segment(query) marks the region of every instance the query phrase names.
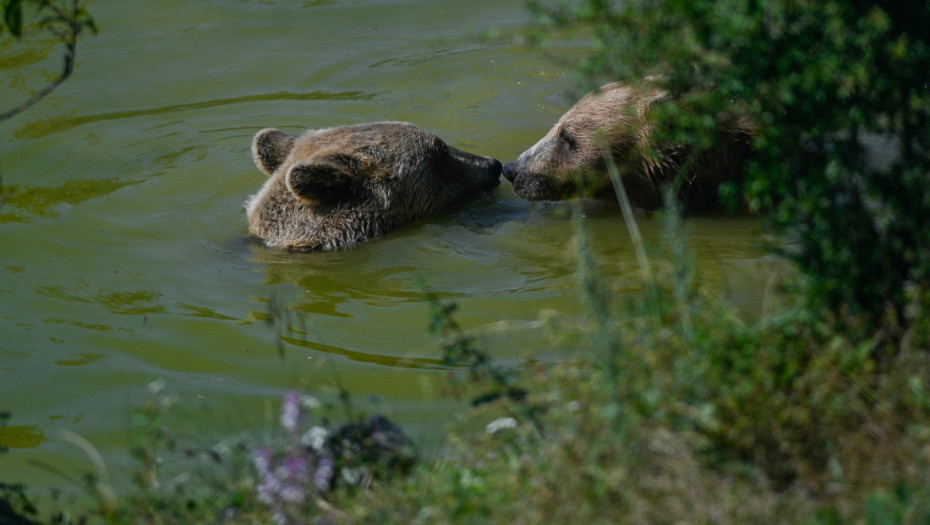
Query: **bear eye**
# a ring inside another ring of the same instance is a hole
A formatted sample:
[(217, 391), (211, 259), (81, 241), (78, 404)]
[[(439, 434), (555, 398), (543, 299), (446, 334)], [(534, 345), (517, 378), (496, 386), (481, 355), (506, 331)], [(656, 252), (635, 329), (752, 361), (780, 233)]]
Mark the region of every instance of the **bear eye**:
[(560, 142), (564, 143), (569, 149), (574, 149), (576, 145), (575, 138), (564, 129), (559, 132), (559, 138)]

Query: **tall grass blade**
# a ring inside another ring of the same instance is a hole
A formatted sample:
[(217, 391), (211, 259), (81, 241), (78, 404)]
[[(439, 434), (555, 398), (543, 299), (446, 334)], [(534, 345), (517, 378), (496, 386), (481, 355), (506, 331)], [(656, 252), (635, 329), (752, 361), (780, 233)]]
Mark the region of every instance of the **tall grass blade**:
[(643, 279), (655, 328), (658, 329), (661, 324), (661, 315), (660, 304), (654, 275), (636, 219), (629, 199), (620, 177), (619, 172), (612, 153), (609, 149), (604, 153), (609, 176), (615, 191), (633, 246)]

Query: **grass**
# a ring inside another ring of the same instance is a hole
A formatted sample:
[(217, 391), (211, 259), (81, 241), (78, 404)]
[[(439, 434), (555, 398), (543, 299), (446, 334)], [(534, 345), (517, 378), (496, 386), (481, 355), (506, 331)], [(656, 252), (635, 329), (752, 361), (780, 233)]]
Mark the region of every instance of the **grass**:
[[(686, 244), (681, 221), (672, 208), (666, 216), (665, 255), (648, 270), (656, 276), (641, 297), (627, 298), (623, 305), (603, 294), (582, 227), (577, 229), (580, 289), (588, 305), (590, 352), (561, 364), (536, 368), (520, 378), (526, 399), (500, 399), (498, 405), (477, 407), (449, 439), (454, 445), (451, 457), (417, 469), (409, 478), (363, 493), (351, 508), (351, 521), (378, 523), (587, 523), (926, 523), (930, 518), (930, 407), (927, 395), (928, 322), (916, 297), (902, 338), (879, 333), (868, 339), (852, 339), (833, 330), (830, 320), (798, 308), (789, 308), (747, 325), (700, 287)], [(516, 424), (474, 432), (474, 421), (493, 422), (503, 414), (511, 414)], [(538, 422), (517, 416), (526, 403), (536, 407)]]
[[(684, 224), (670, 201), (663, 241), (651, 259), (642, 296), (610, 297), (604, 291), (581, 219), (576, 220), (579, 292), (587, 305), (586, 323), (574, 323), (590, 349), (563, 363), (542, 365), (518, 373), (495, 362), (454, 320), (455, 306), (427, 293), (433, 307), (430, 327), (442, 340), (443, 361), (462, 370), (460, 379), (472, 382), (474, 405), (449, 431), (445, 455), (417, 460), (400, 430), (373, 419), (353, 422), (353, 430), (326, 428), (317, 406), (292, 393), (282, 403), (281, 429), (272, 443), (229, 442), (202, 450), (180, 449), (158, 422), (158, 404), (141, 407), (137, 413), (142, 443), (133, 453), (139, 465), (137, 490), (113, 500), (98, 475), (87, 476), (87, 487), (101, 504), (86, 511), (62, 510), (48, 523), (310, 523), (925, 523), (930, 522), (930, 367), (930, 326), (923, 297), (914, 295), (904, 332), (852, 339), (819, 313), (789, 306), (748, 324), (703, 288), (687, 244)], [(173, 453), (199, 461), (184, 476), (163, 480), (156, 458)]]

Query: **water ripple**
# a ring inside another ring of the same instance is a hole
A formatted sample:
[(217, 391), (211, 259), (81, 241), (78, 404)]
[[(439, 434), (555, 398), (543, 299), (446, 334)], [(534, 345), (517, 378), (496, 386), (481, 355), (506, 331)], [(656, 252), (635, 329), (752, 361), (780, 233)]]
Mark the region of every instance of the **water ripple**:
[(441, 359), (407, 356), (398, 356), (357, 351), (300, 338), (281, 335), (280, 338), (282, 342), (298, 347), (309, 349), (329, 354), (342, 356), (353, 361), (378, 365), (386, 367), (412, 369), (446, 370), (450, 367), (443, 365)]
[(199, 102), (135, 110), (119, 111), (90, 115), (61, 117), (33, 122), (25, 126), (13, 135), (16, 139), (39, 138), (86, 124), (104, 121), (174, 113), (245, 103), (288, 100), (297, 101), (348, 101), (369, 100), (375, 97), (377, 93), (368, 93), (360, 91), (333, 92), (317, 91), (302, 93), (282, 92), (277, 92), (210, 100)]

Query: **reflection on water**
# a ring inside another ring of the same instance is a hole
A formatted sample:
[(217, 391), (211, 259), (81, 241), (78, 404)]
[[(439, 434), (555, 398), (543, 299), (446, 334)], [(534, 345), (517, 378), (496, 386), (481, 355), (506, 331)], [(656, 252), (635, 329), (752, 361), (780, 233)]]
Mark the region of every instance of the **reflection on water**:
[(47, 187), (16, 184), (3, 187), (4, 206), (0, 212), (0, 223), (7, 222), (30, 222), (30, 217), (26, 214), (32, 214), (54, 219), (59, 217), (59, 209), (65, 205), (73, 206), (90, 199), (109, 194), (129, 185), (138, 183), (138, 181), (123, 180), (114, 178), (90, 180), (73, 179), (56, 186)]
[(223, 99), (218, 99), (153, 108), (69, 117), (60, 117), (34, 122), (21, 128), (14, 137), (18, 139), (37, 138), (50, 134), (62, 132), (82, 125), (104, 121), (147, 116), (166, 115), (175, 116), (180, 113), (211, 108), (255, 102), (320, 101), (369, 100), (375, 97), (374, 93), (353, 92), (333, 93), (315, 91), (306, 93), (294, 93), (286, 92), (266, 93)]
[(46, 439), (44, 432), (36, 426), (26, 426), (18, 425), (16, 426), (7, 426), (0, 429), (0, 446), (14, 449), (35, 448), (42, 444)]
[[(243, 201), (266, 180), (251, 162), (250, 143), (255, 132), (269, 126), (293, 130), (384, 120), (411, 120), (460, 148), (509, 161), (538, 139), (570, 104), (571, 73), (521, 45), (473, 38), (494, 25), (508, 35), (529, 19), (522, 2), (407, 0), (403, 2), (293, 2), (257, 0), (150, 3), (142, 0), (97, 0), (91, 7), (102, 33), (81, 41), (76, 74), (43, 102), (2, 125), (0, 151), (5, 203), (0, 212), (0, 409), (11, 412), (17, 425), (14, 442), (32, 444), (3, 456), (0, 480), (52, 487), (60, 482), (29, 466), (36, 459), (77, 475), (84, 459), (53, 436), (59, 428), (87, 437), (111, 464), (121, 465), (126, 457), (129, 409), (148, 396), (148, 384), (161, 379), (168, 389), (201, 401), (194, 409), (235, 414), (216, 418), (259, 427), (265, 404), (286, 388), (324, 389), (337, 381), (357, 397), (380, 394), (396, 419), (433, 445), (459, 402), (438, 397), (447, 371), (438, 358), (441, 342), (427, 332), (429, 309), (424, 286), (459, 304), (456, 320), (497, 358), (515, 367), (557, 361), (584, 349), (580, 342), (552, 335), (543, 319), (571, 325), (580, 315), (569, 203), (530, 203), (514, 197), (509, 183), (455, 211), (410, 225), (346, 251), (296, 254), (267, 249), (247, 238)], [(702, 274), (733, 303), (751, 313), (761, 311), (773, 268), (761, 247), (755, 221), (740, 219), (694, 219), (686, 221)], [(606, 288), (618, 294), (638, 293), (640, 272), (617, 207), (584, 202), (584, 212)], [(34, 69), (60, 61), (54, 50), (3, 39), (0, 43), (0, 100), (18, 100), (29, 94)], [(187, 421), (203, 441), (236, 430), (234, 425), (212, 425), (195, 413)], [(640, 226), (650, 245), (662, 238), (660, 220), (642, 216)]]
[(96, 324), (84, 322), (75, 319), (53, 318), (46, 318), (43, 322), (54, 325), (55, 324), (66, 325), (99, 332), (110, 332), (114, 330), (112, 326), (104, 324)]
[(357, 362), (389, 367), (393, 367), (415, 369), (446, 370), (439, 359), (404, 356), (395, 356), (355, 351), (305, 339), (300, 337), (292, 337), (281, 335), (281, 341), (295, 347), (308, 349), (328, 354), (341, 356)]
[(99, 361), (106, 356), (103, 354), (92, 354), (80, 353), (77, 358), (60, 360), (55, 363), (61, 366), (81, 366), (91, 364)]

